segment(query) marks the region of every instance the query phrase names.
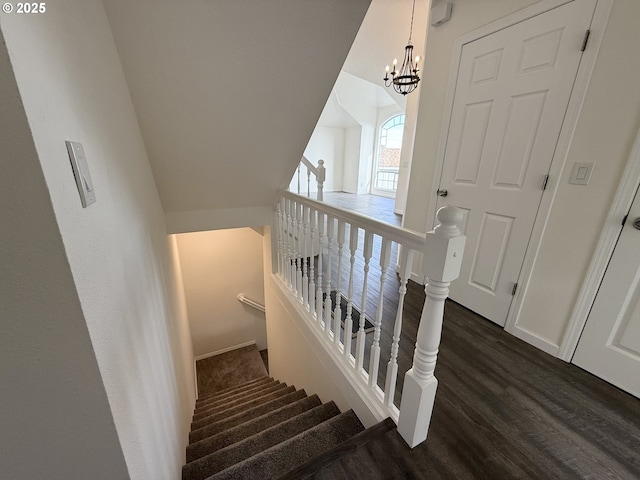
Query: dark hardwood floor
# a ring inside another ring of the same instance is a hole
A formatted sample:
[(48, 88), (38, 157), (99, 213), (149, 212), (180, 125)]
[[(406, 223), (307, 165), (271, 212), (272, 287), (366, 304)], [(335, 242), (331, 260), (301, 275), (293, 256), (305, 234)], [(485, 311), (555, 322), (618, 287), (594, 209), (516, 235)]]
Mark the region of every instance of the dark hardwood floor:
[[(330, 479), (640, 479), (640, 401), (577, 367), (550, 356), (509, 334), (499, 327), (452, 301), (447, 301), (442, 338), (436, 373), (439, 383), (428, 440), (413, 450), (409, 449), (394, 429), (346, 455), (308, 478)], [(423, 286), (409, 281), (405, 307), (399, 358), (400, 372), (410, 368), (418, 322), (424, 299)], [(397, 301), (398, 276), (390, 269), (384, 293), (385, 305), (381, 341), (383, 352), (379, 382), (383, 383)], [(370, 288), (379, 288), (379, 274), (370, 278)], [(367, 317), (375, 315), (375, 308), (368, 309)], [(337, 205), (337, 201), (325, 197), (327, 202)], [(361, 203), (359, 213), (367, 214)], [(401, 389), (402, 373), (397, 390)]]

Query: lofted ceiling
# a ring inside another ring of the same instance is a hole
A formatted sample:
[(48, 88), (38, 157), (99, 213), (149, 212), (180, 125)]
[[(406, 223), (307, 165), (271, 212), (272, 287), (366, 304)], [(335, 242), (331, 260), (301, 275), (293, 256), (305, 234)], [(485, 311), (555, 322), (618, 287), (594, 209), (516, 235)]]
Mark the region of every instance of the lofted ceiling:
[[(271, 207), (277, 189), (287, 185), (321, 113), (367, 10), (370, 0), (136, 0), (103, 0), (130, 90), (162, 202), (167, 215), (170, 232), (255, 224), (250, 211), (260, 212)], [(248, 214), (246, 222), (229, 219), (243, 212)]]

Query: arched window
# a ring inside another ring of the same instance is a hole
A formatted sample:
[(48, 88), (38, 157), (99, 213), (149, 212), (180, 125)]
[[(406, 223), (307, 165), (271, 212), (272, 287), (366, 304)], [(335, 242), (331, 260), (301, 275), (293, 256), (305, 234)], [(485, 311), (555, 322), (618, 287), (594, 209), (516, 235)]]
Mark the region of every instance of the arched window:
[(397, 188), (401, 149), (405, 118), (405, 114), (400, 114), (392, 117), (383, 124), (380, 128), (376, 162), (374, 172), (374, 178), (372, 184), (372, 191), (387, 195), (394, 194)]

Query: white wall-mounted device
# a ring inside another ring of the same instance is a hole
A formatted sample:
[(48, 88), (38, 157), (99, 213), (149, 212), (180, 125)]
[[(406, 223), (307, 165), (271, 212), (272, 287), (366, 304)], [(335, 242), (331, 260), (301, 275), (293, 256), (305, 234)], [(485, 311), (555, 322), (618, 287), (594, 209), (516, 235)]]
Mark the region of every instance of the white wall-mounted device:
[(569, 183), (575, 185), (588, 185), (593, 169), (594, 164), (591, 162), (575, 162), (570, 176)]
[(437, 27), (450, 20), (451, 16), (452, 8), (452, 2), (448, 1), (434, 5), (430, 10), (430, 26)]
[(82, 144), (78, 142), (66, 141), (66, 145), (82, 204), (83, 208), (84, 208), (96, 202), (96, 196)]

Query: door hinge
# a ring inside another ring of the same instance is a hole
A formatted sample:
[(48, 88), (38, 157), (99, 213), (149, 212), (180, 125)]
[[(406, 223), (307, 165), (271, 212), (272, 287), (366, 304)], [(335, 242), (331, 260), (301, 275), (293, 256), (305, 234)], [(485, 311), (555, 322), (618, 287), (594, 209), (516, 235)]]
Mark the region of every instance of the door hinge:
[(588, 43), (591, 31), (589, 30), (590, 29), (586, 30), (582, 45), (581, 50), (583, 52), (585, 51)]
[(542, 189), (543, 191), (547, 189), (546, 188), (548, 184), (549, 178), (549, 174), (545, 175), (542, 186)]
[(517, 281), (516, 283), (514, 283), (511, 294), (513, 295), (511, 296), (514, 296), (517, 290), (518, 285)]
[(626, 214), (622, 220), (622, 226), (624, 227), (628, 218), (628, 213), (627, 216)]

